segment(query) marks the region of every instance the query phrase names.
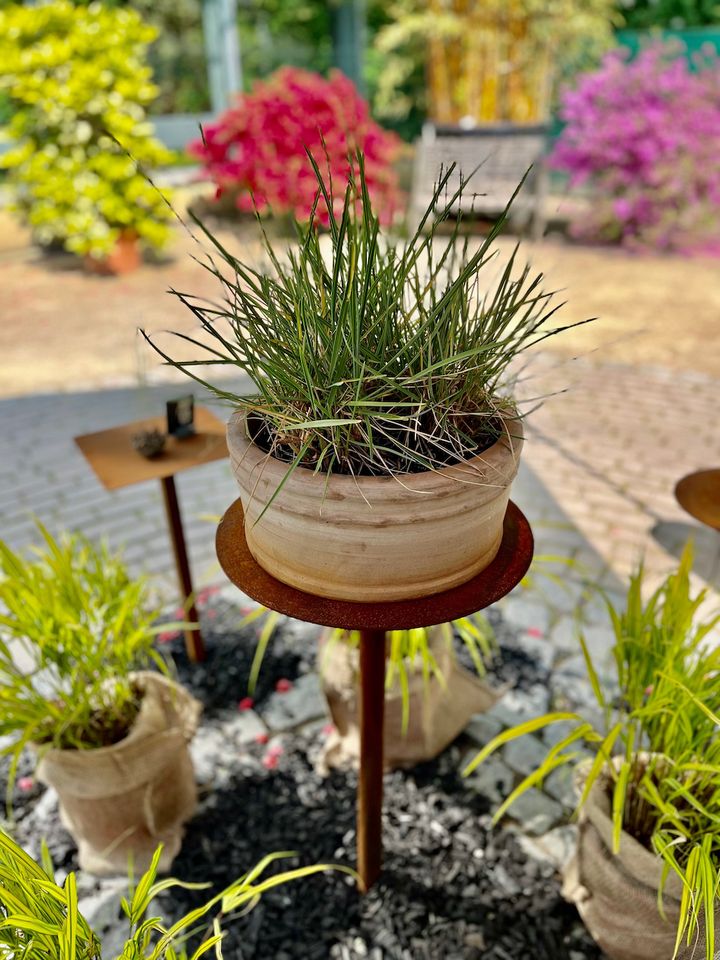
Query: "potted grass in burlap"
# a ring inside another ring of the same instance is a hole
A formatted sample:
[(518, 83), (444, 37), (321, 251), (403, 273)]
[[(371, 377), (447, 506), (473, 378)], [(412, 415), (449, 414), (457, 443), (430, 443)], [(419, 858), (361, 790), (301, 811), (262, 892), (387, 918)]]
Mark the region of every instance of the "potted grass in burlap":
[[(257, 563), (282, 582), (316, 595), (359, 602), (383, 602), (429, 596), (465, 582), (491, 564), (499, 549), (510, 486), (517, 470), (523, 439), (522, 418), (511, 396), (510, 365), (522, 352), (563, 329), (551, 326), (553, 294), (542, 290), (542, 276), (517, 267), (515, 253), (499, 269), (494, 244), (507, 214), (478, 242), (461, 241), (457, 200), (467, 181), (450, 197), (446, 192), (452, 168), (442, 177), (416, 232), (404, 244), (382, 234), (366, 188), (362, 154), (348, 158), (348, 182), (329, 184), (309, 156), (318, 183), (309, 224), (298, 225), (297, 244), (280, 253), (264, 235), (267, 269), (253, 267), (233, 256), (207, 229), (204, 233), (215, 249), (207, 264), (222, 286), (223, 302), (211, 303), (179, 293), (203, 326), (205, 340), (181, 335), (197, 351), (185, 361), (154, 345), (164, 358), (237, 408), (228, 425), (228, 446), (243, 505), (247, 544)], [(199, 374), (204, 366), (249, 375), (255, 386), (244, 395)], [(440, 230), (453, 217), (451, 235), (440, 240)]]
[[(714, 928), (720, 902), (720, 650), (709, 635), (720, 621), (720, 615), (701, 616), (700, 608), (708, 598), (704, 591), (692, 597), (690, 582), (692, 551), (686, 548), (678, 569), (643, 603), (641, 569), (631, 580), (624, 611), (607, 605), (614, 635), (614, 683), (602, 684), (581, 634), (580, 640), (592, 689), (606, 722), (601, 730), (569, 711), (548, 714), (497, 735), (466, 767), (467, 774), (498, 748), (518, 737), (559, 722), (567, 726), (557, 744), (550, 749), (544, 762), (521, 782), (494, 815), (499, 820), (517, 797), (563, 765), (575, 766), (578, 791), (579, 833), (577, 854), (565, 871), (565, 895), (575, 903), (592, 936), (612, 960), (715, 959), (719, 947)], [(594, 750), (594, 760), (585, 760), (581, 746)]]
[(149, 603), (148, 586), (144, 579), (131, 579), (121, 560), (75, 533), (58, 542), (39, 524), (45, 546), (25, 558), (0, 541), (0, 701), (0, 735), (8, 741), (4, 751), (12, 755), (10, 790), (21, 751), (29, 745), (38, 755), (37, 777), (58, 791), (62, 820), (78, 844), (80, 866), (94, 873), (126, 872), (129, 856), (137, 868), (146, 869), (159, 842), (165, 846), (160, 867), (166, 870), (181, 846), (183, 824), (196, 809), (196, 787), (188, 746), (199, 720), (200, 704), (165, 675), (167, 667), (154, 648), (155, 635), (169, 625), (157, 626), (159, 611)]

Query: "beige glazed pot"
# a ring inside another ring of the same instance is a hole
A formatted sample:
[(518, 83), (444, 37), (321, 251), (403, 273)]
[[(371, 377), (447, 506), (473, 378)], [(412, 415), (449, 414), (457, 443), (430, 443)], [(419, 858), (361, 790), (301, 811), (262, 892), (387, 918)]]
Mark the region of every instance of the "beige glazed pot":
[(490, 564), (499, 549), (511, 483), (517, 472), (522, 444), (522, 421), (507, 420), (503, 437), (480, 455), (461, 464), (434, 471), (390, 477), (358, 477), (318, 474), (307, 468), (296, 468), (258, 522), (260, 516), (287, 474), (289, 465), (272, 457), (249, 439), (244, 412), (230, 418), (227, 431), (228, 448), (245, 515), (245, 532), (250, 552), (265, 570), (284, 583), (315, 595), (356, 602), (384, 602), (430, 596), (466, 582)]

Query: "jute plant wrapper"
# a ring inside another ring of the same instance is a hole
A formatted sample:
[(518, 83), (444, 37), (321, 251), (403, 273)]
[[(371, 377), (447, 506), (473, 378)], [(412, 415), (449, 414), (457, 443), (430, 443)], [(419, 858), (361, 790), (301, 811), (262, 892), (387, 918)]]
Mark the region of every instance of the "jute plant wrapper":
[[(691, 943), (688, 947), (684, 938), (680, 949), (677, 956), (677, 960), (706, 960), (705, 928), (704, 919), (701, 917), (697, 933), (693, 935)], [(715, 948), (712, 955), (714, 960), (720, 960), (720, 905), (715, 910), (714, 920), (715, 934)]]
[(187, 745), (197, 729), (201, 706), (187, 691), (158, 674), (141, 672), (131, 676), (143, 693), (140, 711), (127, 737), (114, 745), (90, 750), (49, 750), (42, 757), (36, 774), (41, 781), (54, 787), (59, 795), (62, 820), (78, 843), (80, 867), (90, 872), (100, 874), (126, 872), (130, 854), (137, 873), (146, 868), (158, 844), (165, 844), (160, 869), (167, 870), (180, 848), (184, 823), (195, 811), (197, 804), (195, 779)]
[[(499, 694), (459, 665), (438, 632), (431, 633), (430, 645), (444, 680), (444, 685), (433, 675), (426, 685), (421, 670), (409, 670), (409, 714), (407, 731), (403, 732), (402, 694), (398, 682), (385, 695), (384, 750), (385, 769), (406, 768), (435, 757), (464, 729), (473, 715), (488, 710), (498, 699)], [(359, 761), (358, 691), (359, 673), (358, 651), (341, 640), (329, 641), (326, 633), (320, 641), (319, 671), (335, 729), (327, 741), (321, 763), (323, 768), (357, 766)]]
[[(663, 866), (662, 859), (623, 830), (618, 855), (612, 854), (612, 837), (611, 800), (606, 780), (598, 778), (580, 814), (577, 854), (564, 871), (563, 895), (574, 903), (593, 938), (612, 960), (673, 960), (679, 914), (681, 883), (675, 874), (668, 876), (664, 888), (663, 901), (665, 920), (660, 914), (658, 907), (658, 891), (661, 885)], [(704, 957), (704, 951), (687, 954), (687, 960)]]

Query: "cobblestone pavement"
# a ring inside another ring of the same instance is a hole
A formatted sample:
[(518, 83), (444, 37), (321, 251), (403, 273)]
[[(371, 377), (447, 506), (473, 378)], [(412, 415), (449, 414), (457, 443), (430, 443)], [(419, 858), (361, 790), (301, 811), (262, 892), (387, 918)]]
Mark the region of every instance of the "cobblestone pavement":
[[(32, 516), (37, 516), (54, 533), (66, 528), (81, 530), (93, 537), (105, 536), (113, 547), (123, 547), (131, 568), (160, 575), (168, 582), (172, 561), (159, 482), (144, 483), (109, 493), (102, 486), (73, 442), (73, 436), (148, 416), (164, 414), (164, 401), (178, 393), (178, 386), (166, 385), (152, 388), (120, 388), (101, 391), (40, 395), (0, 400), (0, 421), (4, 424), (0, 441), (0, 535), (14, 547), (38, 540)], [(190, 557), (195, 572), (196, 586), (221, 577), (214, 555), (214, 531), (216, 520), (237, 494), (228, 461), (220, 461), (179, 474), (176, 481)], [(216, 409), (220, 416), (225, 416), (224, 408)]]
[[(545, 354), (530, 381), (536, 395), (568, 388), (566, 393), (552, 397), (530, 416), (526, 457), (537, 478), (552, 492), (572, 525), (597, 552), (612, 573), (624, 581), (643, 555), (649, 582), (667, 573), (690, 535), (695, 544), (697, 578), (718, 587), (720, 583), (720, 535), (691, 519), (674, 500), (674, 486), (681, 477), (693, 471), (720, 465), (720, 381), (703, 374), (577, 360), (562, 363)], [(576, 557), (583, 559), (583, 547)]]
[[(618, 591), (643, 553), (651, 582), (667, 572), (689, 534), (695, 536), (697, 581), (720, 587), (720, 535), (701, 527), (682, 512), (673, 497), (674, 482), (685, 473), (715, 464), (720, 457), (720, 421), (716, 415), (720, 384), (703, 375), (580, 361), (567, 362), (547, 353), (533, 366), (523, 389), (533, 396), (568, 388), (564, 394), (551, 397), (529, 417), (523, 464), (512, 495), (533, 522), (538, 554), (556, 554), (578, 562), (572, 577), (588, 576)], [(124, 544), (131, 566), (168, 577), (172, 566), (159, 486), (153, 482), (106, 493), (72, 442), (72, 436), (163, 411), (165, 399), (177, 392), (177, 385), (40, 395), (0, 400), (0, 417), (3, 427), (0, 449), (0, 527), (2, 537), (18, 547), (35, 539), (32, 513), (54, 530), (78, 528), (93, 536), (106, 535), (113, 546)], [(214, 556), (214, 521), (237, 495), (228, 462), (218, 462), (178, 475), (178, 488), (197, 584), (223, 579)], [(541, 578), (544, 592), (560, 603), (560, 615), (567, 605), (553, 584)]]

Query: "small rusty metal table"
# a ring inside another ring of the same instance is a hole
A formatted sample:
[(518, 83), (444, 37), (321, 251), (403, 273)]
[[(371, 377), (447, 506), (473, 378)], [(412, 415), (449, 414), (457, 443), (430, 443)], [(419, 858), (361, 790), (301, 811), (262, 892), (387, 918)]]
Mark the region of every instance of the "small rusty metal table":
[(720, 532), (720, 468), (699, 471), (686, 476), (679, 481), (675, 488), (675, 496), (681, 506), (692, 516), (704, 524)]
[(256, 562), (248, 548), (244, 531), (244, 517), (241, 503), (237, 499), (226, 512), (217, 530), (216, 543), (218, 559), (229, 579), (247, 595), (271, 609), (297, 619), (326, 626), (360, 631), (360, 763), (357, 812), (357, 859), (360, 890), (366, 892), (379, 877), (382, 861), (383, 734), (386, 648), (385, 631), (430, 626), (473, 613), (495, 602), (511, 591), (526, 573), (533, 556), (533, 536), (528, 522), (520, 510), (511, 502), (505, 515), (503, 540), (495, 561), (481, 573), (463, 585), (433, 596), (411, 600), (382, 603), (347, 602), (320, 597), (297, 590), (275, 579)]
[[(192, 581), (174, 478), (178, 472), (228, 456), (225, 435), (225, 424), (207, 409), (200, 407), (195, 410), (195, 434), (181, 439), (169, 435), (163, 453), (149, 460), (133, 449), (131, 437), (139, 431), (157, 429), (164, 432), (166, 428), (165, 419), (161, 417), (127, 423), (117, 427), (76, 437), (75, 441), (106, 490), (114, 490), (148, 480), (160, 480), (181, 593), (185, 604), (187, 621), (197, 624), (199, 619), (193, 597)], [(198, 628), (185, 630), (185, 641), (188, 655), (192, 661), (204, 660), (205, 648)]]

